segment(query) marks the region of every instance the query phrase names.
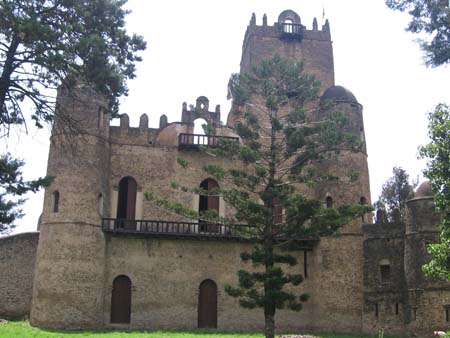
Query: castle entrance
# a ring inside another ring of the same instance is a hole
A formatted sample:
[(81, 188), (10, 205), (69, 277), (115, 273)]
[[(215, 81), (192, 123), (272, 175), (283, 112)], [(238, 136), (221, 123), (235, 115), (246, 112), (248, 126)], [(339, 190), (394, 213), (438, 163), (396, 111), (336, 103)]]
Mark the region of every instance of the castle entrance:
[(217, 286), (215, 282), (209, 279), (203, 281), (200, 285), (199, 290), (198, 315), (198, 328), (217, 328)]
[(122, 275), (115, 278), (113, 282), (112, 296), (111, 303), (111, 323), (115, 323), (126, 324), (130, 323), (131, 309), (131, 280), (126, 276)]

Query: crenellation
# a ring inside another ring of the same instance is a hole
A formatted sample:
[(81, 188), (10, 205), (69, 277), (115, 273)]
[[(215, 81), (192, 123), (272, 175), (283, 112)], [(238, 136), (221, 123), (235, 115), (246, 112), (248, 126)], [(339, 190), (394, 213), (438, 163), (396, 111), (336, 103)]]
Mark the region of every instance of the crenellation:
[[(169, 123), (166, 115), (160, 115), (158, 128), (150, 128), (148, 115), (141, 114), (138, 127), (131, 127), (128, 114), (120, 115), (120, 126), (109, 125), (103, 98), (79, 83), (73, 94), (62, 88), (58, 92), (58, 103), (81, 122), (85, 132), (66, 140), (63, 129), (54, 128), (48, 162), (48, 175), (56, 177), (51, 186), (46, 189), (39, 233), (0, 238), (0, 270), (8, 272), (0, 282), (0, 317), (22, 317), (29, 314), (32, 325), (54, 328), (104, 328), (117, 326), (113, 312), (122, 310), (114, 305), (118, 285), (127, 288), (130, 307), (123, 324), (130, 328), (197, 328), (201, 289), (207, 280), (217, 296), (216, 326), (221, 330), (260, 330), (264, 323), (261, 311), (244, 310), (223, 291), (224, 285), (237, 283), (236, 271), (247, 264), (240, 260), (240, 253), (252, 246), (242, 238), (232, 240), (225, 225), (210, 225), (169, 212), (153, 200), (145, 198), (147, 192), (171, 199), (199, 211), (206, 205), (191, 191), (171, 189), (172, 181), (188, 187), (218, 186), (201, 168), (210, 164), (230, 168), (242, 167), (240, 162), (198, 151), (201, 145), (214, 145), (218, 137), (233, 137), (241, 142), (232, 128), (239, 117), (232, 108), (226, 127), (222, 125), (220, 105), (212, 106), (206, 96), (199, 96), (192, 106), (183, 101), (180, 121)], [(405, 221), (397, 213), (392, 223), (388, 223), (382, 210), (377, 211), (377, 223), (372, 224), (372, 213), (355, 219), (334, 236), (323, 237), (294, 253), (300, 263), (288, 272), (303, 273), (305, 278), (300, 291), (306, 291), (312, 295), (300, 313), (282, 310), (277, 313), (277, 322), (281, 331), (321, 331), (372, 335), (384, 328), (384, 335), (427, 336), (436, 328), (450, 329), (450, 282), (429, 280), (420, 269), (428, 260), (427, 245), (438, 241), (440, 216), (436, 213), (430, 185), (424, 182), (418, 189), (414, 199), (408, 201)], [(244, 38), (241, 73), (274, 53), (304, 63), (306, 72), (313, 73), (321, 83), (317, 109), (309, 118), (315, 123), (331, 112), (341, 112), (350, 122), (346, 129), (361, 141), (361, 147), (356, 150), (342, 149), (334, 158), (324, 158), (311, 165), (321, 173), (339, 177), (339, 181), (323, 181), (313, 186), (297, 185), (298, 192), (321, 202), (328, 209), (347, 204), (371, 204), (362, 106), (348, 89), (334, 84), (334, 64), (329, 21), (319, 30), (317, 19), (313, 19), (312, 30), (305, 29), (297, 12), (287, 10), (282, 12), (273, 26), (268, 26), (266, 13), (259, 27), (254, 12)], [(233, 211), (223, 198), (208, 200), (221, 217), (231, 215)], [(204, 118), (214, 131), (214, 135), (194, 135), (194, 120)], [(187, 173), (178, 163), (181, 156), (194, 168)], [(83, 105), (75, 105), (75, 97), (83, 98)], [(64, 151), (69, 145), (78, 151)]]

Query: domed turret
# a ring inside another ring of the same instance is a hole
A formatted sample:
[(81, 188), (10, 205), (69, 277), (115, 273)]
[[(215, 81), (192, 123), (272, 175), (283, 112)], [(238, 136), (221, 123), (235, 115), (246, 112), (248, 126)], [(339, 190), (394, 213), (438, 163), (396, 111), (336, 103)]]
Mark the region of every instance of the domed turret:
[(350, 102), (352, 102), (359, 103), (353, 93), (344, 87), (342, 86), (332, 86), (325, 91), (321, 98), (321, 100), (343, 101)]
[(433, 197), (433, 193), (431, 185), (432, 184), (428, 181), (426, 181), (422, 183), (416, 191), (415, 194), (415, 198), (428, 198)]

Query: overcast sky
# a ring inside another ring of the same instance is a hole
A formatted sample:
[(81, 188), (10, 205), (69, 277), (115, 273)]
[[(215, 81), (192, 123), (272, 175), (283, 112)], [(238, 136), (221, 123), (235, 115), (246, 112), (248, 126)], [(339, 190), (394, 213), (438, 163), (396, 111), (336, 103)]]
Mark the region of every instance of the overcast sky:
[[(137, 126), (141, 114), (146, 113), (149, 117), (151, 127), (157, 127), (160, 115), (167, 114), (169, 122), (180, 121), (182, 102), (194, 103), (197, 97), (203, 95), (208, 97), (212, 107), (219, 103), (222, 108), (222, 119), (225, 123), (230, 104), (226, 97), (228, 79), (231, 73), (238, 72), (243, 38), (252, 13), (256, 14), (257, 25), (261, 25), (263, 13), (267, 14), (268, 22), (271, 26), (283, 10), (292, 9), (300, 15), (302, 23), (311, 30), (313, 18), (317, 17), (321, 28), (323, 12), (330, 23), (334, 52), (335, 79), (337, 84), (350, 89), (364, 108), (364, 119), (369, 162), (372, 202), (378, 197), (383, 182), (392, 175), (392, 166), (402, 166), (414, 179), (425, 168), (425, 162), (417, 160), (417, 147), (427, 142), (427, 113), (439, 102), (450, 102), (449, 93), (450, 71), (448, 67), (432, 68), (425, 67), (419, 47), (415, 41), (417, 37), (403, 30), (409, 19), (407, 15), (387, 9), (382, 0), (331, 0), (327, 1), (307, 0), (249, 0), (207, 1), (200, 0), (178, 1), (157, 1), (129, 0), (127, 6), (132, 12), (128, 17), (127, 30), (143, 35), (148, 44), (148, 49), (143, 53), (144, 61), (137, 66), (137, 78), (129, 83), (130, 95), (122, 101), (121, 112), (130, 115), (130, 126)], [(27, 136), (20, 133), (17, 141), (13, 138), (2, 142), (0, 146), (25, 160), (27, 164), (24, 173), (27, 179), (45, 175), (47, 162), (49, 130), (31, 130)], [(35, 230), (38, 218), (42, 210), (42, 193), (30, 196), (23, 209), (27, 215), (19, 223), (18, 232)]]

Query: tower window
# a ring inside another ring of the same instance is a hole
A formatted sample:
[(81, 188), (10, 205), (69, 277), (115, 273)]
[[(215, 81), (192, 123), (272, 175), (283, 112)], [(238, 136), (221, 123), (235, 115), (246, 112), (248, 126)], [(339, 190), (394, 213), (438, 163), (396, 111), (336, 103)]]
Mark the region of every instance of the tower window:
[(445, 305), (444, 307), (445, 311), (445, 318), (446, 322), (450, 322), (450, 303), (449, 305)]
[(380, 272), (380, 276), (381, 284), (387, 284), (390, 282), (391, 274), (390, 268), (390, 264), (389, 260), (385, 259), (384, 259), (380, 261), (379, 266)]
[(286, 33), (290, 34), (294, 33), (293, 28), (293, 21), (290, 19), (286, 19), (283, 23), (283, 32)]
[(52, 194), (52, 211), (55, 213), (59, 212), (59, 193), (58, 191), (54, 191)]
[[(208, 210), (215, 210), (219, 215), (219, 210), (220, 198), (216, 195), (212, 195), (213, 190), (219, 188), (218, 184), (215, 180), (208, 178), (201, 182), (200, 186), (206, 193), (206, 195), (201, 194), (199, 197), (199, 213), (205, 212)], [(199, 219), (199, 228), (200, 232), (213, 232), (215, 233), (219, 231), (218, 225)]]
[(333, 201), (332, 197), (328, 196), (327, 198), (326, 196), (325, 205), (326, 203), (326, 208), (333, 208)]
[(98, 212), (100, 216), (103, 216), (103, 207), (104, 209), (103, 205), (104, 201), (103, 200), (103, 195), (100, 193), (98, 196)]
[(395, 314), (398, 315), (399, 315), (399, 303), (395, 303)]
[(375, 303), (375, 317), (378, 318), (379, 316), (379, 310), (378, 303)]

